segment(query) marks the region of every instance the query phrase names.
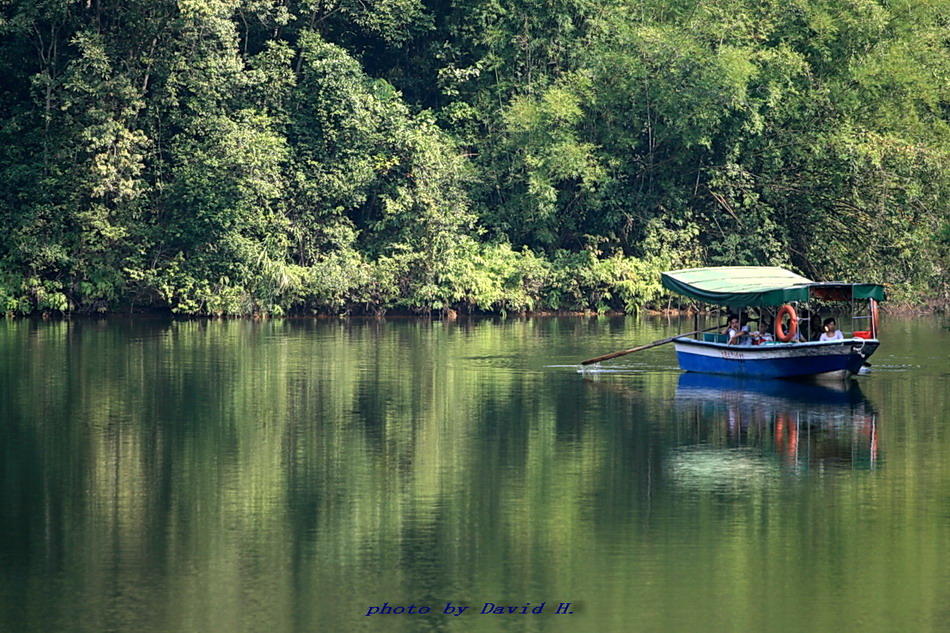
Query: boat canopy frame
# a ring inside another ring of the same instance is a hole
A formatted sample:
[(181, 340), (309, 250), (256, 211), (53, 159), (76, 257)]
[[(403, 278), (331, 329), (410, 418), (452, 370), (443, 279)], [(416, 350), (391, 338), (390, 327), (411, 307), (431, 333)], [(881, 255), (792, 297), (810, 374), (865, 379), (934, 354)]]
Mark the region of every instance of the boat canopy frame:
[(867, 283), (817, 282), (780, 267), (756, 266), (733, 266), (684, 269), (662, 273), (661, 282), (665, 289), (701, 302), (724, 306), (773, 307), (795, 302), (806, 302), (810, 300), (837, 301), (847, 302), (862, 299), (885, 300), (885, 290), (883, 285)]

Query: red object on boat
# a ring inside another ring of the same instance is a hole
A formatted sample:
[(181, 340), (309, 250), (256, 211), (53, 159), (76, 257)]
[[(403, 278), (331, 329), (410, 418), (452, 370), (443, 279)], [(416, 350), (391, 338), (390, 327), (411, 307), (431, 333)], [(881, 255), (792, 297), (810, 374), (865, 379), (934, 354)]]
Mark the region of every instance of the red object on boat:
[(871, 339), (873, 334), (869, 331), (854, 331), (853, 334), (853, 338)]

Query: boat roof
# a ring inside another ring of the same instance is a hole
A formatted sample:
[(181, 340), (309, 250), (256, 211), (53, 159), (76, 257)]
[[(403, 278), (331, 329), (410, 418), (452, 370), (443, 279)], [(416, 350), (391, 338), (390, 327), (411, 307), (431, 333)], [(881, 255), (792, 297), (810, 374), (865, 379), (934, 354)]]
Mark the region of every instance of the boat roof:
[(662, 273), (662, 285), (669, 290), (703, 302), (726, 306), (776, 306), (791, 302), (818, 299), (833, 301), (849, 301), (855, 299), (872, 299), (883, 301), (885, 297), (883, 285), (865, 283), (817, 282), (780, 267), (757, 266), (734, 266), (685, 269)]

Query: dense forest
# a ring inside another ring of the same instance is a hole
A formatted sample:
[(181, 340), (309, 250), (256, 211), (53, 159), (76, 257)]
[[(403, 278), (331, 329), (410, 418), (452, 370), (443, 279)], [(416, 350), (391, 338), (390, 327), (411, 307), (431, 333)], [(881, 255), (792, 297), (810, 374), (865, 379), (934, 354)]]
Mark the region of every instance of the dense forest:
[(0, 311), (9, 314), (162, 310), (186, 314), (379, 314), (389, 311), (521, 312), (528, 310), (633, 310), (664, 302), (658, 271), (697, 265), (777, 264), (814, 278), (886, 282), (892, 299), (908, 304), (946, 305), (950, 292), (950, 0), (406, 0), (0, 0)]

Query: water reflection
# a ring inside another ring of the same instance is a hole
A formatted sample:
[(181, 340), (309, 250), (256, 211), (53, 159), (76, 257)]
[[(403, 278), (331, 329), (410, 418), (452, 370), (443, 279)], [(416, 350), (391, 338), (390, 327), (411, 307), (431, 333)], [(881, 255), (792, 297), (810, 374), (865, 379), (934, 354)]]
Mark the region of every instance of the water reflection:
[(676, 408), (689, 422), (691, 442), (671, 460), (671, 470), (679, 481), (697, 485), (720, 478), (759, 478), (776, 469), (800, 473), (814, 469), (824, 470), (837, 468), (876, 469), (881, 462), (877, 412), (856, 381), (824, 384), (750, 380), (685, 372), (679, 379), (675, 399)]
[[(606, 372), (573, 373), (564, 366), (594, 349), (618, 349), (624, 340), (654, 340), (673, 333), (627, 321), (551, 320), (443, 324), (408, 321), (149, 322), (145, 321), (0, 322), (0, 557), (0, 631), (144, 632), (244, 631), (615, 631), (843, 631), (862, 621), (862, 631), (929, 630), (910, 619), (944, 622), (950, 538), (950, 422), (943, 364), (909, 378), (887, 371), (843, 388), (679, 374), (665, 349), (650, 350)], [(546, 599), (549, 611), (561, 600), (580, 605), (575, 617), (442, 617), (444, 604), (538, 604)], [(429, 605), (439, 612), (426, 619), (365, 617), (368, 607), (384, 603)], [(939, 340), (928, 334), (929, 348), (943, 354)], [(919, 349), (908, 339), (894, 344), (901, 350)], [(888, 450), (884, 469), (879, 444)]]

